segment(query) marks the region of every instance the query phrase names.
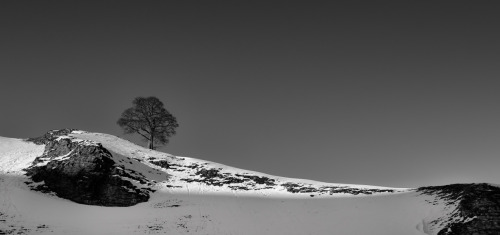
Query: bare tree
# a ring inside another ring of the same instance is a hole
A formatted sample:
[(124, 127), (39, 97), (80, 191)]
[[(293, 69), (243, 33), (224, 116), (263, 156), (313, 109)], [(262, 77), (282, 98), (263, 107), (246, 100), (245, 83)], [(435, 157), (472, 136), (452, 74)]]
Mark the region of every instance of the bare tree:
[(154, 97), (142, 98), (144, 97), (138, 97), (133, 100), (133, 107), (127, 109), (122, 113), (121, 117), (117, 122), (118, 125), (124, 129), (125, 133), (129, 134), (136, 133), (142, 136), (148, 143), (148, 149), (155, 149), (155, 144), (160, 144), (164, 145), (168, 143), (170, 137), (177, 133), (175, 129), (179, 126), (175, 117), (166, 110), (162, 102), (158, 98)]

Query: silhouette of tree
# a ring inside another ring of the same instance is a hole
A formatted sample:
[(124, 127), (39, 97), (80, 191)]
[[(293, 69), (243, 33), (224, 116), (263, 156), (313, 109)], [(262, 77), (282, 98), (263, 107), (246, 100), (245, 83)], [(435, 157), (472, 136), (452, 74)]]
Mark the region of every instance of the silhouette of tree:
[(148, 149), (155, 149), (155, 144), (160, 144), (164, 145), (168, 143), (170, 137), (176, 134), (176, 128), (179, 126), (175, 117), (165, 109), (163, 104), (157, 97), (138, 97), (133, 100), (133, 107), (126, 109), (117, 122), (118, 125), (124, 129), (125, 133), (130, 134), (136, 133), (142, 136), (146, 142), (148, 140)]

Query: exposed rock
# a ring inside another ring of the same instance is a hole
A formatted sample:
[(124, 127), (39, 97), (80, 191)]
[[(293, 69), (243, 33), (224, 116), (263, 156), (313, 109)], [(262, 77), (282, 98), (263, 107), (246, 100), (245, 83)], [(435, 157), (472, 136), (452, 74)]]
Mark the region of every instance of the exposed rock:
[(60, 136), (63, 136), (68, 134), (77, 129), (61, 129), (59, 130), (51, 130), (44, 134), (43, 136), (31, 138), (26, 139), (26, 140), (34, 143), (40, 145), (48, 144), (50, 142), (54, 140)]
[(265, 184), (269, 186), (273, 186), (276, 185), (275, 182), (275, 180), (264, 176), (261, 177), (253, 175), (244, 175), (236, 174), (236, 176), (242, 177), (244, 178), (253, 180), (255, 183), (260, 184)]
[(83, 140), (76, 140), (69, 137), (58, 137), (59, 134), (65, 135), (72, 131), (67, 129), (56, 132), (50, 132), (41, 137), (31, 139), (31, 141), (47, 144), (43, 155), (36, 158), (32, 165), (26, 169), (27, 175), (35, 182), (42, 182), (44, 184), (35, 186), (32, 188), (53, 192), (58, 196), (64, 198), (83, 204), (107, 206), (130, 206), (149, 200), (149, 188), (137, 188), (129, 179), (138, 180), (141, 183), (147, 183), (147, 180), (140, 179), (136, 174), (131, 174), (116, 165), (110, 152), (99, 143)]
[(310, 185), (299, 184), (295, 183), (288, 182), (280, 185), (285, 187), (288, 192), (295, 193), (310, 193), (314, 192), (319, 193), (327, 193), (331, 195), (335, 193), (344, 193), (356, 195), (361, 194), (367, 194), (367, 195), (375, 193), (394, 192), (394, 190), (388, 189), (369, 189), (351, 188), (343, 186), (342, 187), (328, 186), (321, 187), (317, 188)]
[[(238, 184), (242, 183), (253, 184), (265, 184), (269, 186), (275, 185), (274, 182), (276, 180), (266, 177), (262, 177), (251, 175), (246, 175), (227, 173), (220, 173), (220, 169), (213, 168), (209, 169), (202, 168), (194, 174), (200, 177), (200, 179), (193, 178), (185, 179), (180, 179), (186, 182), (201, 182), (207, 184), (207, 185), (218, 186), (228, 185), (229, 188), (235, 189), (249, 190), (248, 186), (236, 186), (230, 184)], [(259, 190), (254, 187), (253, 190)], [(175, 164), (171, 165), (174, 166)]]
[(223, 178), (224, 176), (218, 172), (220, 171), (216, 169), (208, 169), (210, 170), (204, 169), (199, 170), (201, 171), (196, 172), (196, 175), (199, 175), (204, 178), (214, 178), (216, 177)]
[(168, 161), (164, 160), (149, 160), (150, 163), (156, 165), (165, 169), (169, 169), (170, 166), (169, 165)]
[[(463, 219), (461, 220), (449, 223), (445, 228), (438, 232), (438, 235), (487, 235), (500, 234), (500, 188), (487, 184), (484, 183), (480, 184), (455, 184), (443, 186), (420, 187), (418, 191), (424, 194), (434, 194), (450, 203), (458, 201), (458, 205), (454, 215)], [(442, 218), (448, 220), (450, 218)]]

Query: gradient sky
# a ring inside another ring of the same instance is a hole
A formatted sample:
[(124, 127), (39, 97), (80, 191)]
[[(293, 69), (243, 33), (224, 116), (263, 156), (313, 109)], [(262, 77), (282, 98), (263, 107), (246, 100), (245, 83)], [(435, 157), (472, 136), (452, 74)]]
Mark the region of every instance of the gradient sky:
[(500, 182), (500, 5), (494, 1), (352, 1), (340, 3), (336, 1), (95, 1), (0, 1), (0, 136), (22, 138), (38, 136), (51, 129), (72, 128), (112, 134), (137, 142), (137, 137), (123, 134), (116, 121), (136, 96), (157, 96), (179, 121), (178, 133), (162, 151), (177, 155), (194, 157), (270, 174), (330, 182), (406, 187), (464, 182)]

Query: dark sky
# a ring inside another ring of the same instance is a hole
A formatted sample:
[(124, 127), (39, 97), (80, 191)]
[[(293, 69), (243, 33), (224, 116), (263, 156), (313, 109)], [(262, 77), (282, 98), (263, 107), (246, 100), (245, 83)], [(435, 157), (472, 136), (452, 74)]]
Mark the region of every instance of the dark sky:
[(41, 135), (51, 129), (74, 128), (117, 135), (135, 141), (135, 136), (124, 135), (116, 123), (122, 111), (131, 106), (131, 101), (138, 96), (157, 96), (179, 121), (178, 133), (162, 151), (178, 155), (194, 157), (270, 174), (332, 182), (407, 187), (463, 182), (500, 182), (500, 5), (493, 1), (349, 1), (342, 3), (335, 1), (94, 1), (0, 1), (0, 136), (23, 138)]

